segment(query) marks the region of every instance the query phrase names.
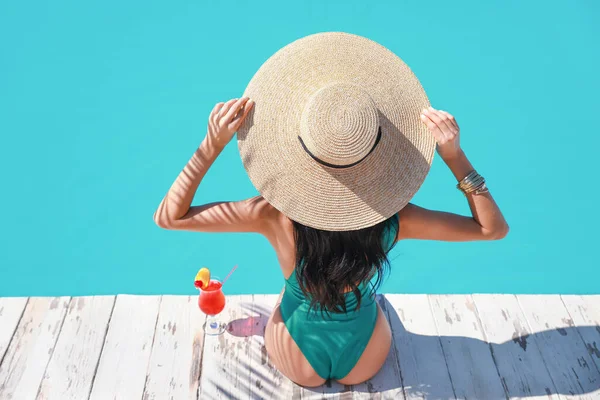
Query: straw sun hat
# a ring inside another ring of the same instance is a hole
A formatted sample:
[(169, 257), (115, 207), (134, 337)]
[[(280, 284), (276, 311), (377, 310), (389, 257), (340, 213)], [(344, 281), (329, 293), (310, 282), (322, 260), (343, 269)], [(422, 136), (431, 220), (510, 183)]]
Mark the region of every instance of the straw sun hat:
[(421, 110), (430, 104), (418, 80), (406, 64), (388, 49), (366, 38), (346, 33), (328, 32), (311, 35), (295, 41), (279, 50), (262, 65), (248, 85), (244, 94), (255, 101), (255, 105), (238, 132), (238, 146), (242, 160), (250, 179), (264, 199), (291, 219), (314, 228), (331, 231), (356, 230), (374, 225), (392, 216), (407, 204), (422, 184), (430, 168), (435, 148), (435, 140), (420, 119)]

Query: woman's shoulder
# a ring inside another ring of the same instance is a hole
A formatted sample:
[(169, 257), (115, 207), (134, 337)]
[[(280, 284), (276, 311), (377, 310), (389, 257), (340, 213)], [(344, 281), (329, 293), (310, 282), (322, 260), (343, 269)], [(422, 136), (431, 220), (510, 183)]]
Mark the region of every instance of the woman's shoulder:
[(269, 231), (276, 233), (291, 231), (293, 228), (291, 220), (260, 195), (246, 200), (250, 202), (255, 210), (255, 218), (266, 224), (270, 227)]
[(283, 214), (270, 203), (260, 195), (255, 196), (246, 200), (250, 203), (256, 212), (256, 217), (265, 220), (273, 221), (277, 221), (287, 219)]
[(286, 278), (290, 277), (294, 270), (295, 264), (295, 248), (294, 229), (292, 221), (286, 216), (278, 210), (261, 196), (256, 196), (254, 200), (256, 207), (261, 209), (260, 213), (266, 225), (264, 232), (266, 237), (274, 248), (283, 273)]

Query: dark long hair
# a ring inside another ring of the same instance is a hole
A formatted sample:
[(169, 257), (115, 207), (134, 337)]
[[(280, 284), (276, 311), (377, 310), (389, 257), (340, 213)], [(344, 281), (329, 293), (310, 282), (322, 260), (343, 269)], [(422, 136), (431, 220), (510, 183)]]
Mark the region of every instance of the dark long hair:
[(337, 313), (351, 311), (346, 309), (345, 293), (349, 289), (357, 296), (357, 308), (361, 305), (362, 293), (358, 286), (362, 282), (372, 282), (372, 292), (377, 290), (389, 268), (388, 252), (394, 247), (399, 227), (397, 214), (375, 226), (353, 231), (328, 231), (312, 228), (293, 221), (296, 250), (296, 265), (295, 272), (300, 288), (311, 302), (311, 309), (317, 304), (321, 311)]

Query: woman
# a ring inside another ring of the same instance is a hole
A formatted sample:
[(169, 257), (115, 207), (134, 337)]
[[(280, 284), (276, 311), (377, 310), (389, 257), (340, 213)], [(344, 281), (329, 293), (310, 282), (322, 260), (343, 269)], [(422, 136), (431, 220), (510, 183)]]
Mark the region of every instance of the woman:
[[(285, 280), (285, 287), (266, 327), (265, 342), (271, 362), (285, 375), (302, 386), (319, 386), (329, 378), (348, 385), (361, 383), (375, 375), (384, 363), (391, 346), (391, 327), (373, 296), (388, 265), (387, 255), (397, 241), (407, 239), (454, 241), (497, 240), (507, 235), (508, 226), (480, 175), (476, 173), (460, 146), (458, 124), (450, 113), (424, 106), (428, 103), (414, 76), (400, 60), (384, 48), (366, 39), (344, 34), (320, 34), (294, 42), (264, 64), (247, 88), (253, 99), (244, 97), (217, 104), (209, 116), (208, 133), (161, 203), (154, 216), (156, 224), (162, 228), (206, 232), (255, 232), (264, 235), (275, 249)], [(238, 129), (239, 144), (245, 167), (261, 195), (242, 201), (190, 206), (203, 176)], [(408, 202), (426, 175), (436, 144), (437, 151), (454, 175), (471, 208), (471, 217), (424, 209)], [(287, 65), (297, 66), (297, 80), (311, 75), (301, 70), (311, 59), (328, 67), (336, 81), (318, 80), (322, 86), (308, 85), (312, 94), (303, 103), (303, 112), (279, 133), (270, 124), (282, 127), (273, 109), (292, 102), (287, 96), (297, 98), (298, 93), (282, 93), (275, 85), (277, 73), (289, 78), (290, 71), (280, 71), (282, 57)], [(365, 54), (378, 55), (377, 68), (364, 73), (365, 65), (353, 69), (356, 60)], [(407, 89), (392, 102), (380, 82), (393, 86), (396, 78)], [(342, 82), (344, 70), (353, 79), (360, 77), (362, 85)], [(400, 174), (397, 167), (385, 169), (396, 162), (403, 162)], [(345, 50), (334, 55), (331, 49), (341, 47)], [(393, 196), (385, 191), (394, 186)]]

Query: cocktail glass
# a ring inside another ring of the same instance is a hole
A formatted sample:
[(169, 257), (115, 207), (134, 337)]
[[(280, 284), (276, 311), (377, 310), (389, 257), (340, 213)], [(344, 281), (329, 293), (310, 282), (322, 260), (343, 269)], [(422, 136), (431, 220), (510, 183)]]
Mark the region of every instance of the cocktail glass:
[(205, 334), (210, 335), (218, 335), (223, 333), (225, 329), (225, 324), (219, 321), (218, 316), (225, 307), (225, 297), (222, 291), (222, 284), (220, 279), (213, 277), (210, 281), (206, 288), (201, 288), (199, 296), (198, 303), (200, 310), (206, 314), (207, 318), (204, 327)]

